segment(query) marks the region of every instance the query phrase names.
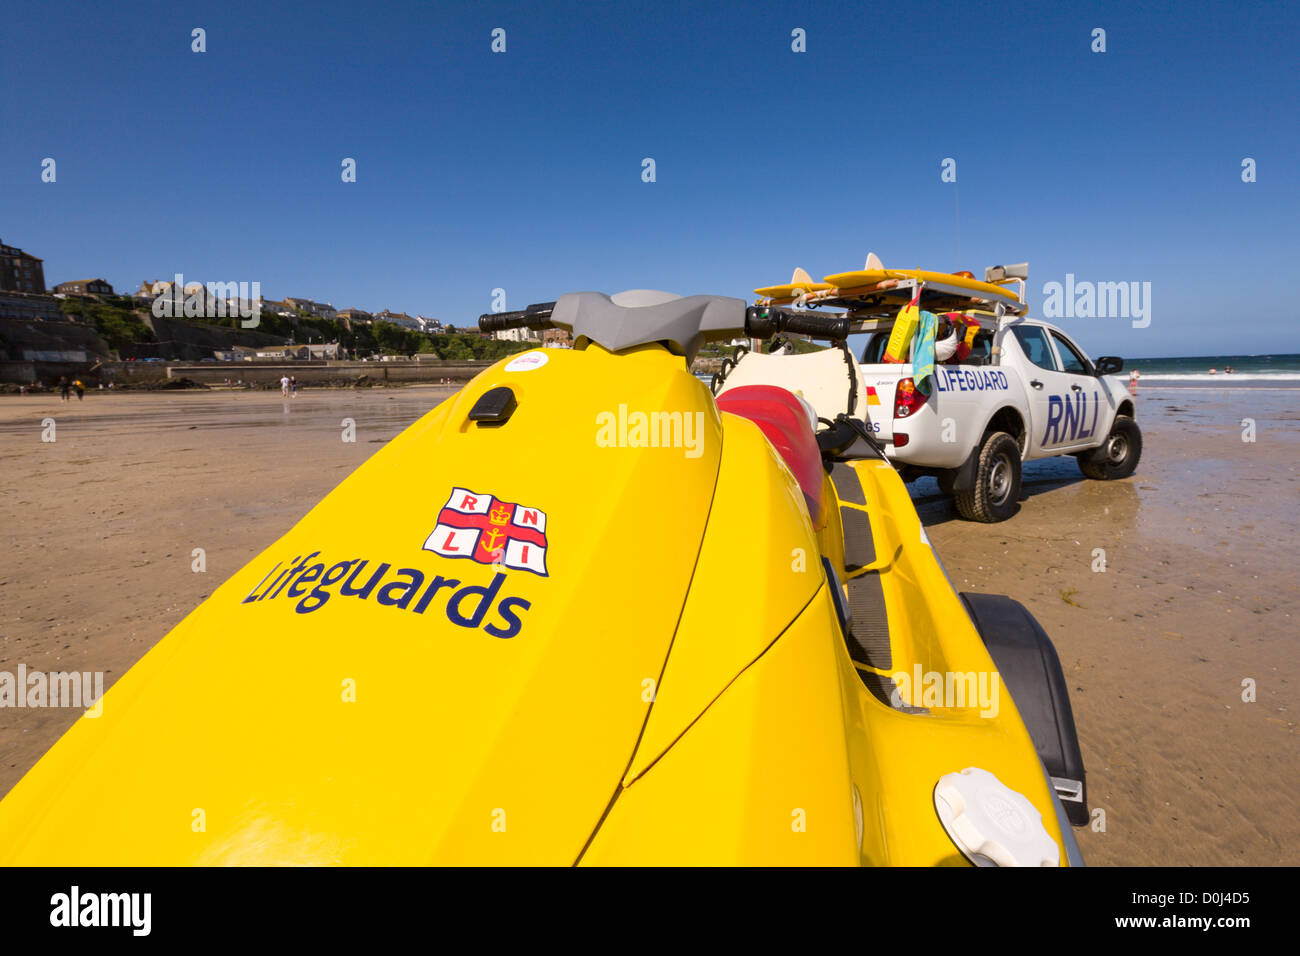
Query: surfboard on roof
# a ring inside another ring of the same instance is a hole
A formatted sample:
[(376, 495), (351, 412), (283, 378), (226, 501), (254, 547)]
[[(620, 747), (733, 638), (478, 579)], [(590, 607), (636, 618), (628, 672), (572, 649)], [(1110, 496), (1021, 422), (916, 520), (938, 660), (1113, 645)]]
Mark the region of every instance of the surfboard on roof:
[(903, 296), (916, 280), (954, 290), (956, 295), (968, 294), (970, 298), (995, 304), (1024, 305), (1013, 288), (992, 282), (977, 280), (969, 273), (949, 273), (918, 269), (887, 269), (875, 253), (869, 253), (863, 269), (826, 275), (821, 283), (815, 283), (804, 269), (796, 269), (790, 283), (758, 288), (754, 291), (770, 304), (785, 304), (799, 299), (808, 304), (824, 304), (852, 309), (857, 301), (891, 299)]

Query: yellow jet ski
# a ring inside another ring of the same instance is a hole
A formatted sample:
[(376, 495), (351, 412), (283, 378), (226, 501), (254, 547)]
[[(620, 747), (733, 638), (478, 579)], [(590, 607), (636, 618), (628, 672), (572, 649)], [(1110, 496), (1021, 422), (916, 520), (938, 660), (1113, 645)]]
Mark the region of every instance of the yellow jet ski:
[(0, 801), (0, 863), (44, 865), (411, 864), (590, 864), (1079, 865), (1070, 823), (1087, 820), (1082, 769), (1059, 665), (1047, 637), (1014, 601), (953, 592), (899, 478), (858, 422), (818, 422), (798, 396), (774, 387), (737, 388), (716, 400), (688, 368), (702, 341), (794, 331), (842, 340), (845, 320), (751, 306), (736, 298), (642, 292), (578, 293), (517, 313), (483, 316), (483, 329), (565, 327), (575, 347), (527, 351), (493, 365), (390, 442), (171, 631)]

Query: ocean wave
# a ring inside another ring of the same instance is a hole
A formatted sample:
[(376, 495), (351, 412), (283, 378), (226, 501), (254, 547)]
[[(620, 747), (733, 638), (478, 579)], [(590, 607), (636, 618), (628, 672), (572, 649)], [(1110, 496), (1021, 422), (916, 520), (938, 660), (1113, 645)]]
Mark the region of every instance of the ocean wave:
[(1141, 372), (1139, 384), (1161, 381), (1196, 381), (1219, 382), (1230, 384), (1234, 382), (1265, 381), (1300, 381), (1300, 372), (1241, 372), (1209, 374), (1210, 373), (1179, 373)]

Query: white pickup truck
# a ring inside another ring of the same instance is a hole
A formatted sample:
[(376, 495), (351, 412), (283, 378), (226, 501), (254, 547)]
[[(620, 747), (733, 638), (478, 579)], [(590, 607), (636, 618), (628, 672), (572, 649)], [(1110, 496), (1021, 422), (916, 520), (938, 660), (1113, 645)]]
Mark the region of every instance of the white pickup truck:
[(1023, 302), (993, 304), (932, 283), (921, 285), (921, 309), (961, 309), (965, 321), (979, 324), (968, 357), (935, 364), (928, 396), (916, 387), (913, 364), (882, 362), (897, 305), (916, 292), (904, 282), (892, 294), (834, 315), (823, 312), (784, 312), (789, 327), (817, 334), (815, 323), (839, 319), (851, 333), (870, 334), (862, 354), (854, 356), (843, 337), (828, 333), (838, 347), (802, 354), (742, 354), (714, 381), (715, 392), (756, 384), (780, 385), (802, 396), (828, 426), (841, 412), (862, 421), (906, 480), (933, 475), (964, 518), (986, 522), (1004, 521), (1018, 510), (1022, 461), (1073, 454), (1087, 478), (1122, 479), (1135, 471), (1143, 447), (1133, 397), (1115, 373), (1122, 370), (1122, 359), (1107, 356), (1093, 362), (1060, 328), (1023, 316)]

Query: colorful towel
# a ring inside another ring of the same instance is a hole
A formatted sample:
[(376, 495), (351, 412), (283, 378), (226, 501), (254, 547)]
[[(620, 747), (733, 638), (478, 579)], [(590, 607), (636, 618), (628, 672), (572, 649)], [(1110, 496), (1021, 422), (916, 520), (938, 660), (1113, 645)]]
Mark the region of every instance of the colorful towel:
[(930, 379), (933, 375), (935, 360), (935, 338), (937, 327), (937, 318), (932, 312), (921, 311), (912, 355), (913, 377), (917, 389), (928, 396), (931, 389)]

